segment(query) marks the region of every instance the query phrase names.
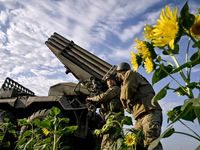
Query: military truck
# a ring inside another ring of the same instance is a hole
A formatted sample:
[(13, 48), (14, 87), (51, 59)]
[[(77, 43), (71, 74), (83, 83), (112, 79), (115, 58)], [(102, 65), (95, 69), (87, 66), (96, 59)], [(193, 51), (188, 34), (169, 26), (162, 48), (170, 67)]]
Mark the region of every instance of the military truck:
[[(50, 87), (48, 94), (48, 96), (36, 96), (35, 93), (30, 90), (19, 83), (7, 77), (0, 90), (0, 122), (4, 122), (4, 118), (9, 118), (11, 122), (16, 123), (17, 119), (28, 118), (28, 122), (37, 118), (42, 119), (48, 115), (49, 115), (49, 111), (53, 106), (58, 107), (61, 111), (63, 116), (70, 119), (70, 125), (78, 125), (78, 129), (74, 133), (72, 138), (70, 138), (70, 146), (76, 149), (93, 149), (95, 145), (94, 144), (94, 138), (91, 133), (95, 129), (100, 129), (105, 122), (102, 117), (95, 110), (101, 105), (97, 104), (86, 104), (85, 99), (89, 96), (93, 96), (108, 89), (105, 80), (106, 75), (116, 73), (116, 67), (114, 64), (113, 66), (99, 58), (77, 45), (73, 42), (56, 33), (54, 33), (45, 43), (48, 47), (51, 50), (64, 66), (66, 69), (66, 74), (72, 73), (79, 83), (74, 83), (70, 82), (66, 83), (59, 83)], [(20, 130), (21, 135), (26, 131), (26, 127), (22, 126)]]

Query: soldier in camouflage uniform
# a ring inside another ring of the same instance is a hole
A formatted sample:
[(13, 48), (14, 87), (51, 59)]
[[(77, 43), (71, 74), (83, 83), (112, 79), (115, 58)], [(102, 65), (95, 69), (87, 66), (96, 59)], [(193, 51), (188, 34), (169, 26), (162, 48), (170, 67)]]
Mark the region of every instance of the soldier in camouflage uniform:
[[(162, 110), (160, 106), (157, 101), (153, 104), (155, 105), (154, 107), (151, 103), (152, 98), (154, 97), (155, 93), (148, 80), (138, 73), (131, 70), (130, 69), (130, 65), (127, 63), (123, 62), (118, 65), (117, 70), (119, 80), (122, 80), (123, 82), (121, 89), (120, 99), (124, 108), (127, 109), (129, 108), (129, 113), (132, 113), (133, 118), (137, 121), (136, 122), (134, 126), (135, 129), (143, 130), (145, 134), (145, 140), (143, 140), (139, 137), (137, 137), (137, 142), (139, 142), (147, 148), (152, 142), (160, 136), (162, 123)], [(163, 149), (161, 143), (160, 143), (153, 149), (156, 150), (161, 150)]]
[[(94, 97), (88, 97), (86, 100), (86, 102), (90, 102), (92, 101), (97, 102), (101, 102), (101, 107), (100, 111), (101, 115), (104, 115), (105, 113), (105, 118), (107, 124), (109, 121), (108, 116), (116, 114), (120, 112), (122, 113), (117, 117), (117, 120), (122, 120), (124, 116), (124, 110), (122, 104), (120, 100), (120, 86), (119, 88), (116, 84), (116, 78), (114, 74), (109, 74), (111, 75), (106, 76), (106, 81), (109, 89), (105, 92), (98, 95)], [(109, 134), (104, 134), (103, 137), (101, 145), (101, 150), (109, 150), (110, 147), (113, 143), (120, 135), (121, 134), (116, 135), (112, 137), (112, 140), (109, 139)], [(117, 126), (118, 126), (118, 124), (114, 124)]]

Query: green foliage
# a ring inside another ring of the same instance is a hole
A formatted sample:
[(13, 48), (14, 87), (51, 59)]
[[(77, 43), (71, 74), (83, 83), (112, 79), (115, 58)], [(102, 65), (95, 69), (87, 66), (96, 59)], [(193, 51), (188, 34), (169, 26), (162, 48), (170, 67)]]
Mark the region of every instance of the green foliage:
[(153, 85), (162, 79), (168, 76), (169, 74), (172, 70), (173, 69), (171, 65), (166, 66), (163, 64), (161, 64), (159, 68), (155, 70), (155, 71), (152, 78), (152, 85)]
[(188, 2), (186, 2), (181, 11), (180, 18), (180, 24), (185, 28), (188, 30), (190, 30), (191, 27), (194, 23), (195, 19), (194, 15), (189, 13), (189, 11)]
[(124, 120), (117, 120), (117, 116), (121, 114), (121, 111), (120, 113), (113, 115), (109, 116), (109, 122), (105, 124), (102, 128), (103, 129), (97, 129), (92, 133), (98, 136), (105, 134), (109, 134), (110, 139), (111, 138), (115, 135), (121, 133), (122, 137), (117, 139), (114, 142), (109, 149), (110, 150), (127, 150), (129, 148), (135, 149), (136, 150), (136, 145), (137, 145), (136, 141), (135, 144), (131, 146), (133, 147), (128, 147), (128, 146), (124, 144), (125, 140), (125, 137), (129, 134), (133, 134), (135, 138), (136, 137), (139, 136), (143, 139), (145, 139), (145, 136), (143, 131), (132, 128), (133, 129), (128, 129), (124, 130), (123, 127), (123, 125), (133, 125), (132, 122), (132, 118), (128, 116), (126, 116), (122, 119)]
[(11, 143), (9, 142), (11, 141), (5, 141), (5, 138), (6, 134), (11, 133), (9, 134), (13, 134), (13, 136), (17, 137), (18, 135), (19, 134), (15, 131), (17, 127), (10, 122), (9, 123), (9, 119), (8, 118), (4, 118), (4, 122), (1, 122), (0, 125), (0, 149), (7, 148), (9, 148)]
[(36, 119), (33, 121), (31, 121), (27, 122), (27, 119), (23, 119), (19, 120), (20, 125), (23, 126), (31, 127), (31, 129), (25, 131), (25, 132), (22, 137), (18, 142), (16, 146), (16, 148), (21, 149), (50, 149), (54, 150), (61, 149), (66, 149), (69, 147), (67, 146), (60, 145), (62, 144), (60, 141), (61, 137), (65, 134), (71, 134), (79, 127), (77, 126), (63, 126), (64, 123), (68, 123), (70, 119), (66, 118), (58, 118), (57, 115), (61, 112), (59, 108), (55, 107), (53, 107), (50, 111), (50, 116), (48, 116), (43, 120)]
[(170, 90), (169, 85), (171, 82), (169, 83), (163, 88), (153, 97), (152, 101), (152, 105), (154, 105), (154, 103), (161, 99), (165, 97), (167, 93), (167, 91), (169, 88)]
[[(168, 41), (162, 43), (160, 47), (155, 44), (153, 45), (149, 44), (152, 42), (156, 43), (162, 39), (164, 40), (167, 36), (167, 38), (171, 36), (169, 32), (168, 36), (165, 32), (161, 33), (158, 33), (162, 36), (157, 37), (158, 35), (156, 31), (159, 30), (155, 25), (154, 28), (145, 28), (145, 32), (146, 41), (143, 41), (143, 45), (145, 43), (148, 48), (149, 52), (152, 56), (148, 56), (151, 60), (154, 65), (153, 70), (154, 72), (152, 78), (152, 85), (154, 85), (160, 81), (166, 79), (167, 77), (170, 78), (177, 83), (177, 87), (173, 88), (168, 86), (171, 82), (166, 85), (156, 94), (152, 100), (152, 106), (156, 102), (162, 99), (167, 95), (167, 91), (171, 90), (179, 95), (177, 96), (186, 96), (190, 99), (185, 100), (183, 104), (179, 106), (175, 106), (172, 110), (167, 112), (168, 118), (167, 122), (171, 125), (178, 121), (182, 123), (185, 127), (196, 135), (187, 134), (182, 132), (175, 131), (175, 129), (170, 128), (164, 132), (161, 136), (150, 145), (150, 150), (157, 145), (161, 138), (165, 138), (174, 133), (183, 134), (200, 141), (200, 135), (198, 134), (185, 124), (181, 121), (184, 120), (194, 122), (195, 119), (197, 119), (200, 125), (200, 95), (196, 99), (194, 95), (194, 90), (200, 91), (200, 81), (191, 81), (192, 69), (196, 66), (200, 64), (200, 48), (199, 33), (194, 31), (195, 24), (196, 15), (190, 13), (188, 3), (187, 1), (182, 8), (179, 17), (177, 14), (177, 19), (172, 17), (172, 13), (171, 11), (166, 10), (166, 18), (162, 20), (170, 20), (178, 26), (174, 27), (178, 30), (174, 30), (176, 33), (175, 38), (171, 39)], [(189, 38), (187, 46), (180, 51), (180, 43), (182, 36), (186, 36)], [(185, 63), (179, 65), (178, 59), (180, 59), (179, 52), (185, 50)], [(173, 61), (165, 60), (163, 55), (167, 55), (167, 57), (171, 57)], [(166, 24), (163, 28), (167, 28), (167, 22), (164, 23)], [(179, 77), (175, 76), (175, 74), (181, 75)], [(198, 8), (198, 12), (200, 13), (200, 8)], [(141, 66), (142, 62), (137, 65)], [(147, 66), (152, 69), (151, 65)], [(158, 52), (155, 54), (151, 53), (153, 52)], [(176, 12), (173, 15), (176, 16)], [(156, 47), (158, 50), (155, 51)], [(171, 13), (171, 16), (168, 14)], [(160, 25), (159, 28), (162, 28)], [(192, 51), (189, 50), (192, 49)]]
[(150, 146), (149, 145), (148, 150), (151, 150), (156, 147), (162, 138), (165, 138), (170, 136), (174, 133), (174, 129), (171, 127), (169, 128), (163, 132), (161, 136), (152, 142)]

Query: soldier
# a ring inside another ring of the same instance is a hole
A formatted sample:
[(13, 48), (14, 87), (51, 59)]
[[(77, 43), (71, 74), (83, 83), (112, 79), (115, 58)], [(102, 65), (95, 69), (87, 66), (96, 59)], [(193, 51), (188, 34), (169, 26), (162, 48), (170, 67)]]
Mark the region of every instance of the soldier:
[[(92, 101), (97, 102), (101, 102), (101, 107), (100, 112), (102, 115), (106, 114), (105, 117), (106, 123), (110, 122), (109, 121), (108, 116), (116, 114), (120, 112), (122, 113), (117, 117), (117, 120), (122, 120), (124, 116), (124, 110), (122, 105), (120, 101), (120, 86), (119, 88), (116, 84), (116, 76), (113, 74), (109, 74), (111, 75), (106, 76), (106, 81), (109, 89), (105, 92), (98, 95), (94, 97), (88, 97), (86, 100), (86, 102), (90, 102)], [(120, 135), (121, 134), (116, 135), (112, 137), (112, 140), (109, 139), (109, 134), (104, 134), (103, 137), (101, 145), (101, 150), (109, 150), (110, 147), (113, 143)], [(118, 124), (114, 124), (117, 126), (118, 126)]]
[[(137, 137), (137, 142), (141, 143), (144, 147), (148, 148), (149, 145), (156, 139), (160, 136), (162, 123), (162, 110), (160, 106), (157, 101), (153, 104), (155, 105), (154, 107), (151, 103), (152, 98), (154, 97), (155, 93), (152, 87), (146, 78), (145, 78), (137, 72), (130, 70), (130, 66), (128, 63), (122, 62), (117, 67), (117, 71), (118, 79), (122, 81), (123, 81), (121, 88), (121, 90), (120, 99), (124, 108), (126, 109), (130, 108), (131, 112), (128, 113), (132, 113), (133, 118), (136, 120), (134, 127), (134, 128), (139, 130), (143, 130), (145, 134), (145, 138), (144, 142), (141, 137)], [(154, 147), (154, 150), (162, 150), (162, 146), (160, 142), (155, 149)]]

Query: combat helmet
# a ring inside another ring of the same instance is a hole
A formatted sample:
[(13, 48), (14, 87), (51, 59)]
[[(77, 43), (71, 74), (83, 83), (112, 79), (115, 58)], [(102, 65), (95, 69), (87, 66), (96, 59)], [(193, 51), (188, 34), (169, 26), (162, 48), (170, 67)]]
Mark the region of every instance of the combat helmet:
[(125, 62), (123, 62), (118, 65), (116, 70), (118, 71), (123, 70), (130, 70), (131, 68), (129, 64)]
[(107, 76), (106, 74), (105, 80), (110, 79), (110, 78), (116, 80), (116, 76), (113, 74), (108, 74)]

